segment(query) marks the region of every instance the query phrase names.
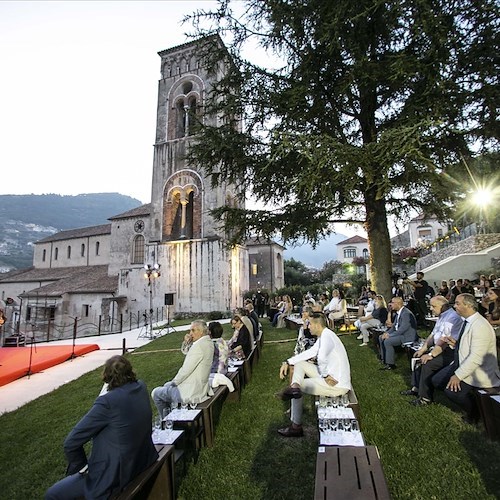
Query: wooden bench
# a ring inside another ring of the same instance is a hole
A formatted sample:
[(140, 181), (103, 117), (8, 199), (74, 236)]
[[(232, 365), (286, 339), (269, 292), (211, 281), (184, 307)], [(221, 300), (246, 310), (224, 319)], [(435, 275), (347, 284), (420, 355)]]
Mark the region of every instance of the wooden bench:
[(495, 420), (494, 407), (496, 406), (500, 406), (500, 404), (491, 398), (492, 395), (500, 395), (500, 387), (495, 388), (487, 389), (475, 389), (474, 392), (475, 399), (478, 407), (480, 416), (483, 422), (487, 436), (493, 440), (500, 440), (500, 428), (498, 418)]
[(373, 446), (353, 447), (321, 446), (318, 450), (316, 467), (315, 490), (315, 500), (332, 500), (337, 499), (341, 500), (374, 499), (379, 500), (390, 499), (390, 496), (377, 448)]
[(233, 372), (227, 372), (227, 376), (233, 384), (234, 388), (234, 392), (229, 392), (226, 398), (226, 401), (240, 401), (241, 397), (241, 380), (239, 370)]
[(215, 434), (215, 426), (216, 418), (220, 413), (224, 401), (229, 391), (228, 387), (225, 384), (214, 388), (214, 395), (205, 401), (197, 405), (197, 409), (201, 409), (203, 413), (204, 442), (207, 447), (212, 447)]
[(248, 384), (251, 379), (252, 371), (255, 360), (255, 348), (244, 361), (243, 366), (242, 364), (243, 375), (244, 385)]
[(174, 459), (174, 446), (170, 445), (164, 445), (159, 450), (159, 459), (129, 483), (117, 496), (113, 496), (113, 500), (175, 500)]

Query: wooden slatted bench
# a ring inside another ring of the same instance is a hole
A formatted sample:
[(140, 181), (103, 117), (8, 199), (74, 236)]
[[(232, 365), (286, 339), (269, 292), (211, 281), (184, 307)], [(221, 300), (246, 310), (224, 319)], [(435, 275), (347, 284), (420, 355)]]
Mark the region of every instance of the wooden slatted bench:
[(493, 395), (500, 395), (500, 387), (495, 388), (487, 389), (475, 389), (474, 393), (479, 412), (485, 428), (485, 431), (488, 437), (493, 440), (500, 440), (500, 428), (495, 420), (493, 408), (495, 401), (490, 397)]
[(175, 500), (174, 461), (174, 446), (170, 445), (166, 445), (159, 449), (159, 459), (129, 483), (117, 496), (113, 496), (113, 500)]
[(201, 409), (203, 413), (204, 441), (206, 447), (212, 447), (215, 434), (215, 424), (217, 413), (218, 411), (219, 415), (223, 403), (229, 391), (228, 387), (225, 384), (214, 388), (214, 395), (205, 401), (197, 405), (197, 409)]
[(226, 398), (227, 401), (240, 401), (241, 397), (241, 380), (239, 370), (234, 371), (236, 372), (227, 372), (227, 376), (232, 382), (234, 387), (234, 391), (229, 393)]
[(333, 446), (319, 447), (317, 458), (315, 486), (315, 500), (342, 500), (373, 499), (380, 500), (391, 499), (377, 449), (375, 446), (354, 447), (348, 446), (341, 447)]

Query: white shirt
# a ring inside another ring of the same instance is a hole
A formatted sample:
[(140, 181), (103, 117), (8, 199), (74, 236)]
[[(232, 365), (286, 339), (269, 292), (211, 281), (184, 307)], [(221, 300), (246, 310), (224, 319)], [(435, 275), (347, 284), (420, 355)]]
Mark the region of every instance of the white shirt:
[(344, 346), (336, 334), (328, 328), (324, 328), (321, 335), (316, 342), (311, 348), (288, 359), (288, 364), (293, 365), (301, 361), (306, 361), (315, 357), (317, 358), (317, 365), (319, 374), (323, 377), (329, 375), (338, 381), (338, 387), (344, 389), (351, 390), (350, 366), (347, 354)]

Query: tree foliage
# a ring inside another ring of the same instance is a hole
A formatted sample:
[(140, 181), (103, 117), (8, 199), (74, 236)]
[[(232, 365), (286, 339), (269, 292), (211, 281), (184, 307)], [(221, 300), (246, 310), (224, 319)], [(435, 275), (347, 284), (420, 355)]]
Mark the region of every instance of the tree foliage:
[[(336, 222), (362, 223), (369, 235), (372, 284), (384, 294), (390, 293), (391, 257), (387, 218), (412, 216), (418, 211), (446, 218), (462, 187), (454, 182), (454, 165), (472, 156), (472, 145), (478, 153), (498, 148), (498, 31), (499, 7), (495, 0), (339, 0), (331, 3), (323, 0), (249, 0), (237, 3), (243, 13), (233, 14), (230, 0), (221, 0), (217, 12), (198, 12), (191, 17), (196, 36), (220, 34), (228, 48), (206, 50), (214, 68), (219, 68), (221, 58), (230, 55), (233, 64), (214, 86), (204, 112), (224, 117), (219, 128), (200, 124), (199, 141), (190, 149), (189, 160), (210, 172), (214, 185), (226, 180), (240, 186), (242, 195), (251, 192), (265, 208), (256, 210), (222, 207), (213, 211), (235, 243), (256, 232), (271, 238), (277, 234), (286, 242), (304, 238), (313, 242), (334, 230)], [(281, 66), (270, 69), (242, 57), (249, 42), (281, 58)]]

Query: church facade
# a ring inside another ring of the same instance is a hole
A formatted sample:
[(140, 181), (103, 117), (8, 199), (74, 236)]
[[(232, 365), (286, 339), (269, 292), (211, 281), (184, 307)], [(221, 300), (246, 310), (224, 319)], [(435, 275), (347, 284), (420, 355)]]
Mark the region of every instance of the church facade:
[[(35, 311), (37, 317), (65, 322), (74, 317), (88, 318), (91, 323), (97, 315), (111, 325), (116, 318), (139, 310), (150, 311), (168, 305), (173, 312), (196, 313), (231, 310), (242, 305), (243, 293), (249, 289), (250, 274), (249, 253), (246, 245), (229, 246), (209, 210), (225, 205), (240, 206), (237, 186), (227, 184), (213, 188), (205, 172), (188, 163), (186, 156), (190, 143), (196, 139), (193, 123), (198, 119), (207, 120), (209, 125), (218, 126), (220, 117), (202, 117), (201, 112), (214, 82), (220, 75), (209, 74), (200, 56), (198, 42), (194, 41), (161, 52), (161, 78), (159, 82), (156, 132), (152, 179), (151, 203), (112, 217), (109, 224), (61, 232), (35, 243), (33, 268), (7, 274), (0, 282), (1, 297), (15, 297), (21, 319), (32, 318)], [(263, 252), (272, 247), (278, 265), (271, 267), (275, 276), (268, 281), (276, 289), (284, 286), (282, 253), (285, 248), (268, 241), (262, 248)], [(219, 71), (223, 72), (225, 62), (220, 62)], [(253, 245), (252, 254), (261, 251)]]

